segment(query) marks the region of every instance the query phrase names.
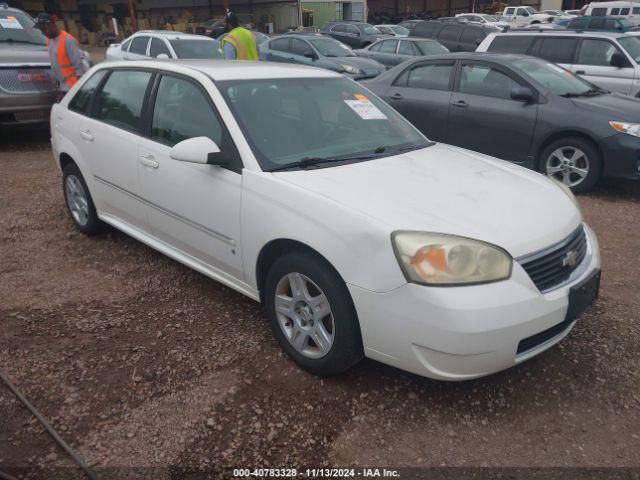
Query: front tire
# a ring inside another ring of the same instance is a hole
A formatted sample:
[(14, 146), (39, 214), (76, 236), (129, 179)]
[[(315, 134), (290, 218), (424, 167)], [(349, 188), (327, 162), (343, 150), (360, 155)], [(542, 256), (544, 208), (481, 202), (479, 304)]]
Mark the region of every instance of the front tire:
[(267, 313), (273, 332), (281, 347), (300, 367), (316, 375), (325, 376), (337, 375), (347, 370), (363, 358), (363, 349), (359, 325), (351, 297), (343, 280), (325, 261), (316, 255), (300, 251), (287, 254), (277, 259), (271, 267), (266, 277), (264, 296)]
[(94, 235), (103, 231), (104, 223), (98, 219), (94, 204), (85, 181), (77, 165), (70, 163), (63, 170), (63, 188), (65, 201), (69, 212), (75, 226), (79, 231), (87, 235)]
[(552, 142), (543, 149), (539, 161), (539, 172), (564, 183), (575, 193), (580, 193), (588, 191), (596, 185), (600, 178), (602, 169), (602, 162), (600, 153), (592, 143), (579, 137), (567, 137)]

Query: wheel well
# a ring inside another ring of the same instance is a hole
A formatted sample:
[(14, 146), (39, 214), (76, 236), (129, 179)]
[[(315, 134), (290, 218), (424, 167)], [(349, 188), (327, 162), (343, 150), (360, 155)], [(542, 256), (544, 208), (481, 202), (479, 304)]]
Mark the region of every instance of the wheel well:
[(303, 243), (295, 240), (287, 239), (278, 239), (268, 242), (260, 251), (256, 264), (256, 279), (261, 301), (264, 302), (263, 293), (267, 275), (270, 268), (276, 260), (276, 259), (285, 254), (295, 251), (302, 251), (307, 252), (317, 257), (329, 266), (330, 268), (335, 269), (331, 264), (324, 256), (314, 249)]
[(59, 163), (60, 161), (60, 166), (61, 170), (65, 170), (66, 166), (72, 163), (75, 164), (71, 156), (65, 153), (61, 153)]
[(536, 160), (535, 167), (538, 172), (541, 167), (542, 158), (541, 157), (544, 150), (549, 144), (553, 142), (562, 138), (571, 137), (577, 137), (590, 143), (596, 150), (600, 156), (600, 160), (602, 160), (602, 152), (600, 148), (597, 143), (589, 136), (581, 132), (571, 131), (564, 131), (555, 133), (546, 139), (542, 143), (538, 149), (536, 156)]

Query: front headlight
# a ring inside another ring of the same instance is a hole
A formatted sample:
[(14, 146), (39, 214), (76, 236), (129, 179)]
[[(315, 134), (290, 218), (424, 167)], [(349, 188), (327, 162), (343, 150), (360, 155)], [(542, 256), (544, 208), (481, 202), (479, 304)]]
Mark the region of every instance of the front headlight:
[(392, 234), (392, 241), (394, 250), (407, 281), (427, 285), (466, 285), (493, 282), (506, 279), (511, 276), (512, 264), (512, 258), (506, 251), (494, 245), (480, 241), (458, 236), (434, 233), (411, 231), (397, 231)]
[(610, 121), (609, 123), (613, 129), (619, 132), (638, 137), (640, 137), (640, 124), (634, 123), (630, 123), (615, 121)]
[(362, 73), (362, 72), (359, 68), (346, 64), (340, 64), (340, 67), (347, 73), (357, 75)]
[(582, 213), (580, 205), (577, 200), (577, 199), (571, 190), (567, 185), (560, 181), (554, 178), (550, 177), (549, 177), (570, 199), (578, 210), (580, 214), (581, 218), (582, 217)]

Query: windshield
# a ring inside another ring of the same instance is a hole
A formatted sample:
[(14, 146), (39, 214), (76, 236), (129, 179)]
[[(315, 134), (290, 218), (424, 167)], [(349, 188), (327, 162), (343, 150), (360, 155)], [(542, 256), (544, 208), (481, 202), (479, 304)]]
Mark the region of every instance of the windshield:
[(318, 51), (322, 56), (331, 57), (352, 57), (356, 55), (349, 47), (337, 41), (326, 38), (322, 39), (318, 38), (319, 39), (309, 39), (309, 41)]
[(448, 53), (448, 49), (439, 43), (435, 41), (417, 41), (413, 43), (415, 44), (419, 49), (423, 55), (431, 55), (444, 53)]
[(539, 13), (539, 12), (531, 7), (525, 7), (525, 9), (528, 13), (532, 14), (536, 14)]
[[(345, 162), (365, 160), (357, 157), (377, 158), (395, 155), (401, 151), (423, 148), (431, 144), (428, 140), (389, 106), (356, 83), (346, 78), (290, 78), (284, 79), (242, 80), (216, 82), (231, 108), (263, 170), (273, 170), (305, 159), (341, 157)], [(322, 164), (329, 167), (336, 163)]]
[(367, 26), (365, 26), (363, 31), (364, 31), (365, 34), (374, 35), (381, 34), (380, 29), (379, 31), (376, 27), (369, 25)]
[(402, 26), (398, 25), (390, 27), (389, 28), (397, 35), (407, 35), (410, 33), (409, 30)]
[(482, 18), (488, 22), (497, 22), (499, 21), (496, 17), (488, 15), (480, 15)]
[(640, 62), (640, 39), (634, 36), (629, 36), (625, 37), (618, 38), (619, 43), (623, 48), (636, 62)]
[(8, 42), (29, 43), (39, 45), (46, 45), (46, 38), (39, 29), (35, 28), (35, 23), (31, 17), (21, 12), (0, 12), (0, 42)]
[(170, 40), (170, 43), (174, 50), (178, 58), (189, 59), (200, 59), (223, 58), (218, 42), (202, 40), (182, 40)]
[(551, 91), (554, 94), (561, 96), (574, 96), (583, 95), (596, 89), (597, 87), (566, 70), (554, 64), (537, 59), (532, 58), (513, 60), (514, 65), (540, 84)]

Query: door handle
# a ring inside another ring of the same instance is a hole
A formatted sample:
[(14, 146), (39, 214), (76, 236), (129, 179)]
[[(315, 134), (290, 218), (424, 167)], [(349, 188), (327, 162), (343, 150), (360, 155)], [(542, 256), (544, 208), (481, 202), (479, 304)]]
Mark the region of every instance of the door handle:
[(389, 98), (393, 100), (402, 100), (404, 98), (401, 94), (397, 93), (394, 94), (389, 97)]
[(464, 108), (468, 107), (469, 104), (465, 101), (464, 100), (460, 100), (456, 102), (451, 104), (451, 105), (455, 107)]
[(146, 166), (155, 169), (159, 168), (159, 164), (156, 160), (155, 162), (153, 155), (143, 155), (139, 156), (139, 162)]
[(81, 138), (89, 142), (92, 142), (94, 138), (93, 136), (89, 130), (81, 130), (80, 133)]
[(578, 70), (574, 73), (576, 73), (576, 75), (582, 75), (586, 74), (586, 71), (584, 70)]

